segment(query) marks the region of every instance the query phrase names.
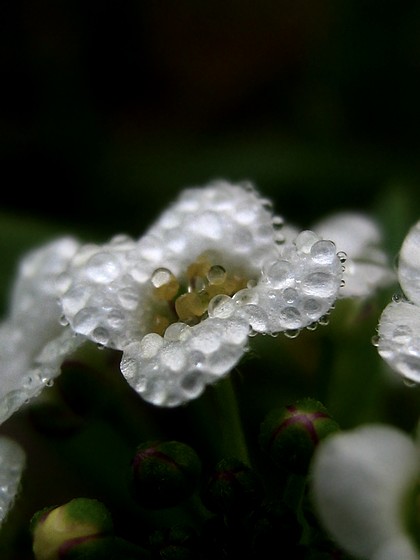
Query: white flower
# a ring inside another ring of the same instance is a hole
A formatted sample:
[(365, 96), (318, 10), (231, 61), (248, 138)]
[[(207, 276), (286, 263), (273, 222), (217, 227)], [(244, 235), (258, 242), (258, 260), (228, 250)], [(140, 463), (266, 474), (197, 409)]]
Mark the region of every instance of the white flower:
[(0, 422), (4, 421), (24, 403), (38, 394), (47, 383), (59, 373), (62, 359), (80, 343), (69, 328), (63, 327), (60, 323), (61, 310), (58, 302), (59, 288), (58, 283), (68, 263), (80, 245), (71, 238), (66, 237), (54, 241), (29, 253), (21, 261), (11, 297), (9, 316), (0, 325)]
[(137, 242), (120, 235), (104, 246), (91, 245), (82, 247), (73, 260), (70, 272), (71, 281), (61, 298), (63, 312), (73, 330), (104, 346), (123, 351), (121, 370), (126, 379), (145, 400), (161, 406), (176, 406), (200, 395), (207, 384), (214, 382), (236, 365), (247, 348), (248, 334), (298, 330), (315, 322), (328, 312), (337, 297), (342, 275), (341, 265), (334, 244), (310, 232), (302, 232), (294, 242), (281, 243), (281, 218), (272, 215), (270, 203), (260, 197), (250, 184), (231, 185), (223, 180), (204, 187), (184, 190), (177, 200)]
[(0, 525), (2, 524), (11, 508), (18, 493), (21, 478), (26, 462), (26, 456), (21, 446), (16, 442), (3, 435), (0, 439)]
[(356, 557), (369, 560), (420, 560), (419, 542), (420, 524), (419, 505), (420, 447), (407, 435), (393, 427), (380, 425), (367, 425), (348, 432), (334, 434), (319, 445), (314, 457), (311, 482), (315, 507), (321, 521), (334, 540), (345, 550)]
[(378, 333), (378, 351), (381, 357), (396, 371), (410, 382), (420, 382), (420, 221), (409, 230), (403, 243), (399, 254), (397, 275), (401, 288), (407, 300), (398, 297), (385, 308), (379, 320)]
[(388, 285), (395, 281), (395, 275), (389, 266), (387, 256), (380, 246), (382, 235), (377, 223), (370, 217), (362, 213), (348, 212), (340, 212), (326, 218), (313, 226), (313, 230), (322, 237), (333, 240), (336, 244), (347, 256), (343, 278), (345, 283), (340, 293), (340, 297), (366, 297), (370, 295), (377, 289)]

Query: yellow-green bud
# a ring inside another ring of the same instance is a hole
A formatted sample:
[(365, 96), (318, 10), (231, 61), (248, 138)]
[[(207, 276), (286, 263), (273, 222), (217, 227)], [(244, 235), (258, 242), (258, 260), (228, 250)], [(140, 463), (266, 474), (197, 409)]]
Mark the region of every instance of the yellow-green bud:
[(71, 558), (72, 551), (85, 543), (105, 538), (111, 534), (113, 529), (110, 513), (102, 503), (94, 499), (82, 498), (76, 498), (63, 505), (57, 507), (47, 508), (35, 514), (31, 521), (31, 528), (33, 543), (33, 552), (36, 560), (61, 560), (65, 558)]
[(189, 445), (176, 441), (154, 443), (148, 441), (138, 447), (133, 462), (133, 476), (134, 488), (138, 502), (143, 506), (152, 509), (166, 508), (174, 506), (191, 496), (197, 485), (201, 469), (201, 463), (196, 453)]
[(277, 466), (295, 474), (306, 474), (314, 451), (320, 440), (339, 429), (338, 424), (332, 419), (327, 410), (320, 402), (314, 399), (307, 398), (269, 413), (261, 425), (260, 440), (261, 447), (271, 458)]

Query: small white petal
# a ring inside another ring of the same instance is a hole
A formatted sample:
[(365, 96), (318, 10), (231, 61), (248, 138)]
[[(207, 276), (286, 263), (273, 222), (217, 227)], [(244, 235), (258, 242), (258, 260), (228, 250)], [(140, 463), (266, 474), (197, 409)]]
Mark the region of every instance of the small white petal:
[(369, 425), (349, 432), (332, 435), (320, 444), (314, 458), (312, 476), (312, 486), (316, 509), (324, 526), (336, 541), (351, 554), (370, 559), (387, 541), (396, 542), (405, 537), (404, 521), (402, 510), (407, 491), (415, 481), (419, 471), (419, 452), (414, 443), (407, 435), (392, 427), (377, 425)]
[(420, 554), (410, 539), (405, 536), (401, 536), (400, 538), (396, 538), (385, 542), (373, 556), (371, 560), (420, 560)]
[(314, 230), (323, 238), (332, 239), (340, 250), (344, 252), (347, 256), (343, 278), (345, 283), (340, 292), (340, 297), (366, 297), (370, 295), (378, 288), (386, 286), (396, 281), (396, 276), (389, 266), (386, 255), (379, 247), (382, 240), (381, 232), (376, 222), (368, 216), (360, 213), (343, 212), (328, 217), (314, 226)]
[(59, 374), (62, 360), (82, 343), (82, 338), (75, 340), (74, 333), (60, 321), (61, 311), (58, 300), (62, 284), (68, 284), (64, 279), (69, 263), (74, 256), (79, 246), (74, 239), (65, 237), (54, 241), (31, 252), (22, 259), (12, 294), (9, 317), (0, 326), (0, 423), (8, 418), (26, 402), (38, 394), (49, 380)]
[(3, 523), (13, 504), (19, 489), (19, 485), (26, 461), (26, 457), (24, 451), (20, 445), (15, 441), (3, 436), (0, 439), (0, 524)]
[(378, 351), (381, 357), (396, 371), (407, 379), (417, 383), (420, 382), (420, 308), (415, 304), (405, 301), (390, 303), (383, 311), (379, 321), (378, 331), (379, 337)]
[(398, 265), (398, 278), (403, 291), (408, 299), (420, 306), (420, 221), (410, 229), (403, 243), (399, 254)]

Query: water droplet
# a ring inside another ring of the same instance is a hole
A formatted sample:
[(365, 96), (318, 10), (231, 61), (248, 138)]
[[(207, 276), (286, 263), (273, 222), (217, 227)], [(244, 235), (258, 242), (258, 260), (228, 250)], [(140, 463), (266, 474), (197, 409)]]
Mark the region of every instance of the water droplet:
[(303, 279), (302, 287), (305, 293), (322, 297), (328, 297), (334, 294), (336, 287), (336, 277), (332, 274), (324, 272), (318, 271), (309, 274)]
[(284, 224), (284, 220), (282, 217), (278, 216), (274, 216), (272, 220), (272, 224), (274, 229), (277, 231), (283, 228)]
[(284, 260), (279, 260), (272, 264), (268, 269), (266, 275), (269, 282), (273, 287), (277, 288), (286, 287), (293, 283), (293, 274), (292, 270), (291, 265), (288, 261)]
[(326, 314), (321, 317), (318, 322), (321, 326), (327, 326), (329, 324), (330, 320), (329, 316)]
[(340, 287), (342, 288), (344, 287), (346, 283), (345, 279), (342, 279), (340, 282)]
[(392, 341), (398, 344), (405, 344), (411, 340), (412, 336), (412, 333), (411, 328), (405, 325), (398, 325), (394, 330), (392, 334)]
[(225, 282), (227, 274), (225, 269), (222, 266), (218, 265), (213, 265), (209, 270), (207, 274), (207, 278), (210, 284), (217, 285), (223, 284)]
[(295, 244), (297, 248), (300, 252), (306, 253), (310, 253), (312, 247), (315, 243), (319, 241), (319, 237), (313, 232), (309, 230), (304, 230), (297, 236), (295, 240)]
[(60, 316), (59, 321), (60, 325), (64, 326), (68, 326), (69, 324), (69, 322), (66, 316), (64, 314)]
[(239, 291), (233, 296), (233, 300), (236, 304), (240, 305), (253, 304), (258, 304), (259, 299), (258, 294), (255, 290), (246, 288)]
[(217, 295), (210, 300), (208, 307), (208, 311), (209, 317), (227, 318), (231, 316), (235, 309), (235, 304), (232, 299), (226, 295), (221, 294)]
[(103, 284), (111, 282), (117, 278), (120, 273), (121, 267), (115, 255), (105, 252), (101, 252), (93, 255), (88, 261), (86, 265), (86, 274), (92, 281)]
[(283, 296), (285, 301), (289, 304), (292, 304), (298, 301), (299, 297), (299, 295), (298, 291), (292, 288), (286, 288), (283, 292)]
[(392, 295), (392, 301), (396, 303), (400, 303), (400, 302), (404, 301), (405, 298), (404, 297), (401, 293), (396, 293)]
[(288, 338), (293, 339), (297, 337), (300, 333), (300, 329), (289, 329), (285, 331), (284, 330), (284, 335)]
[(371, 337), (371, 342), (374, 347), (378, 347), (379, 345), (380, 339), (379, 335), (375, 335)]
[(410, 388), (413, 388), (417, 386), (417, 384), (416, 382), (412, 380), (407, 378), (403, 378), (403, 381), (404, 385)]
[(314, 261), (320, 264), (329, 264), (333, 262), (336, 257), (336, 249), (335, 245), (332, 241), (326, 240), (320, 240), (315, 243), (311, 248), (311, 256)]
[(337, 254), (338, 259), (339, 257), (340, 262), (344, 264), (348, 258), (346, 252), (342, 251), (339, 251)]
[(46, 384), (45, 382), (46, 387), (53, 387), (54, 383), (54, 379), (50, 379), (46, 381)]

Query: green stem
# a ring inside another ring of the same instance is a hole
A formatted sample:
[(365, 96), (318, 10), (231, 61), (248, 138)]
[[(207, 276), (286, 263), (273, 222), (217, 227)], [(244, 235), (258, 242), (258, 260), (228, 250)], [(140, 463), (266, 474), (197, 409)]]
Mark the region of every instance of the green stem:
[(244, 433), (236, 395), (230, 375), (223, 379), (213, 386), (207, 388), (203, 396), (189, 405), (191, 416), (201, 438), (205, 438), (203, 445), (203, 453), (208, 452), (214, 459), (219, 460), (224, 457), (234, 457), (249, 465), (250, 461), (246, 440)]

